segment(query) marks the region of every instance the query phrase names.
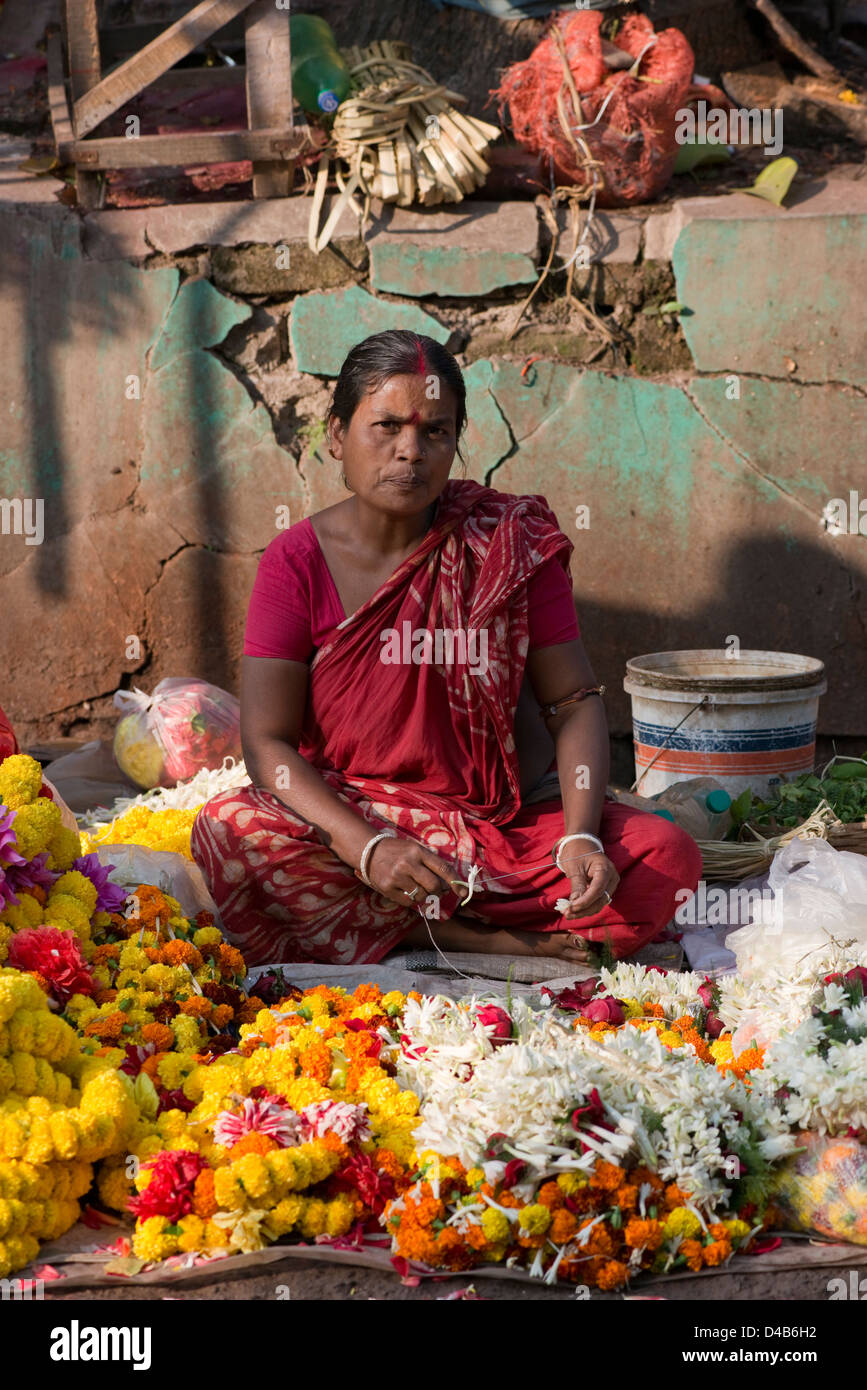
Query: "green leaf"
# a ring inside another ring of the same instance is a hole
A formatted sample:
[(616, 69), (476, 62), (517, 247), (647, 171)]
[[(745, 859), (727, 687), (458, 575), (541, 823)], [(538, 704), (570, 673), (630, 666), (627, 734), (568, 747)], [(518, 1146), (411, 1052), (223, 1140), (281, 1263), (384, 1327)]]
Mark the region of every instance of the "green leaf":
[(730, 810), (733, 824), (740, 825), (747, 819), (750, 813), (752, 805), (752, 793), (750, 788), (746, 788), (732, 801)]
[(203, 713), (197, 712), (190, 720), (191, 727), (195, 732), (200, 734), (205, 732), (207, 727), (207, 722)]
[(739, 190), (752, 194), (781, 207), (798, 167), (797, 161), (787, 156), (783, 156), (774, 160), (759, 173), (753, 185)]
[(675, 174), (690, 172), (699, 165), (726, 162), (730, 161), (731, 156), (726, 145), (721, 143), (710, 143), (702, 140), (698, 140), (680, 145), (673, 170)]

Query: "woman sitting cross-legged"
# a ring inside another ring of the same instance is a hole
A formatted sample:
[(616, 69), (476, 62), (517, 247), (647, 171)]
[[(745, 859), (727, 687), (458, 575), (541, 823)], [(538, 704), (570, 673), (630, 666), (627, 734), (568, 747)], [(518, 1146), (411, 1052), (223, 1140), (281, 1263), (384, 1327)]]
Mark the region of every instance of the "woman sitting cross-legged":
[(218, 794), (201, 807), (191, 842), (229, 934), (251, 962), (375, 963), (401, 942), (464, 951), (587, 959), (587, 943), (608, 941), (616, 957), (628, 956), (657, 935), (699, 880), (702, 860), (694, 840), (670, 822), (607, 800), (608, 740), (602, 701), (578, 632), (569, 569), (571, 545), (542, 496), (506, 494), (450, 475), (465, 417), (465, 387), (457, 362), (438, 342), (404, 330), (366, 338), (349, 353), (337, 382), (329, 415), (329, 445), (352, 496), (279, 533), (262, 555), (248, 612), (242, 675), (242, 741), (252, 786)]

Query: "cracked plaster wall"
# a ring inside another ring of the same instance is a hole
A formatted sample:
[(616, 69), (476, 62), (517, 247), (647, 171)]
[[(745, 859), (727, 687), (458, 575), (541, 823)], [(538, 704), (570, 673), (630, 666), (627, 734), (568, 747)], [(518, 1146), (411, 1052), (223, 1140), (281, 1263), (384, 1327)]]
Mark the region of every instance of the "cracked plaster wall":
[[(151, 687), (163, 676), (197, 674), (236, 690), (246, 605), (260, 552), (275, 533), (276, 507), (288, 506), (294, 521), (343, 497), (338, 468), (318, 441), (332, 382), (297, 365), (333, 371), (350, 343), (381, 326), (376, 315), (424, 317), (419, 305), (380, 295), (367, 319), (365, 290), (277, 298), (223, 293), (202, 276), (209, 260), (189, 256), (155, 266), (86, 258), (70, 219), (16, 214), (8, 220), (10, 253), (0, 269), (4, 430), (0, 442), (1, 494), (44, 497), (46, 538), (40, 547), (14, 535), (0, 537), (5, 669), (0, 698), (25, 739), (111, 729), (111, 695), (119, 684)], [(801, 651), (827, 660), (831, 677), (819, 727), (827, 734), (854, 735), (867, 729), (867, 621), (864, 536), (828, 536), (820, 520), (825, 503), (867, 483), (863, 465), (863, 370), (850, 331), (828, 333), (831, 350), (818, 352), (808, 334), (803, 348), (814, 380), (791, 379), (780, 365), (774, 329), (785, 304), (758, 303), (753, 321), (734, 319), (720, 291), (715, 347), (688, 318), (683, 325), (697, 365), (653, 378), (540, 360), (525, 368), (501, 355), (464, 359), (468, 392), (467, 475), (507, 491), (544, 493), (575, 544), (572, 566), (581, 626), (599, 678), (608, 683), (612, 730), (629, 732), (629, 704), (620, 686), (627, 656), (671, 647), (720, 646), (734, 633), (743, 645)], [(696, 278), (709, 253), (690, 226), (676, 246), (677, 294), (713, 305), (714, 289)], [(458, 310), (423, 302), (444, 336), (474, 313), (491, 318), (491, 300), (480, 298)], [(590, 528), (575, 529), (576, 506), (590, 506)], [(740, 373), (740, 400), (727, 399), (729, 373)], [(126, 656), (130, 636), (140, 639), (141, 657)]]

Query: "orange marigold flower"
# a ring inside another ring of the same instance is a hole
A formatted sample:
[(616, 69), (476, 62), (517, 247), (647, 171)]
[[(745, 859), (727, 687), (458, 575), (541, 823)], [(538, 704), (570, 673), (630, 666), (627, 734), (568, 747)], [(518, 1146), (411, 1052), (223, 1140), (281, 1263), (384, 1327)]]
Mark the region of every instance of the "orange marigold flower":
[(207, 1220), (215, 1214), (218, 1209), (218, 1204), (214, 1195), (214, 1183), (215, 1177), (214, 1170), (210, 1168), (205, 1168), (197, 1175), (193, 1190), (193, 1212), (203, 1220)]
[(211, 1016), (211, 1020), (217, 1027), (222, 1028), (233, 1019), (235, 1011), (230, 1004), (219, 1004), (214, 1008)]
[(594, 1169), (593, 1184), (606, 1191), (614, 1191), (624, 1182), (625, 1176), (624, 1170), (620, 1167), (603, 1160), (597, 1160)]
[(173, 966), (187, 965), (193, 971), (200, 969), (203, 964), (203, 959), (201, 953), (192, 943), (178, 939), (174, 939), (167, 942), (162, 949), (163, 963)]
[(178, 1003), (181, 1012), (195, 1018), (209, 1018), (213, 1010), (213, 1006), (210, 1000), (199, 994)]
[(538, 1203), (547, 1207), (553, 1212), (564, 1206), (564, 1194), (556, 1181), (548, 1181), (539, 1188), (535, 1199)]
[(652, 1251), (657, 1249), (662, 1242), (663, 1236), (661, 1224), (657, 1221), (632, 1217), (627, 1223), (624, 1230), (624, 1239), (626, 1244), (632, 1248), (645, 1248)]
[(243, 1000), (236, 1012), (236, 1021), (240, 1024), (250, 1024), (255, 1022), (256, 1017), (259, 1012), (267, 1007), (264, 1001), (255, 996), (252, 996)]
[(94, 965), (104, 964), (107, 961), (115, 961), (119, 958), (120, 948), (119, 944), (115, 943), (108, 943), (97, 947), (94, 951), (91, 962)]
[(623, 1184), (616, 1189), (614, 1200), (616, 1205), (625, 1211), (632, 1211), (637, 1205), (639, 1188), (632, 1184)]
[(163, 1024), (157, 1023), (144, 1024), (141, 1030), (143, 1042), (155, 1044), (159, 1051), (171, 1051), (174, 1045), (174, 1034), (171, 1028)]
[(695, 1028), (695, 1020), (691, 1015), (687, 1014), (679, 1018), (670, 1024), (671, 1028), (683, 1032)]
[(606, 1262), (598, 1272), (596, 1279), (597, 1286), (603, 1291), (616, 1289), (624, 1285), (628, 1278), (628, 1267), (623, 1263), (615, 1260), (611, 1260)]
[(729, 1240), (719, 1240), (703, 1247), (703, 1258), (705, 1265), (713, 1267), (725, 1262), (731, 1254), (732, 1248)]
[(118, 992), (116, 988), (104, 988), (96, 990), (93, 996), (94, 1002), (99, 1005), (106, 1003), (112, 1002), (116, 999)]
[(274, 1138), (268, 1135), (256, 1132), (251, 1132), (244, 1136), (235, 1144), (231, 1148), (231, 1161), (250, 1153), (262, 1155), (278, 1150), (279, 1146)]
[(685, 1192), (678, 1187), (674, 1182), (665, 1186), (664, 1199), (665, 1207), (670, 1210), (687, 1204), (691, 1199), (691, 1194)]
[(578, 1224), (574, 1215), (564, 1208), (555, 1211), (549, 1231), (549, 1237), (554, 1244), (563, 1244), (570, 1240), (577, 1230)]
[(244, 976), (246, 972), (246, 965), (242, 953), (234, 947), (224, 942), (218, 947), (217, 957), (221, 974), (232, 976)]
[(301, 1055), (300, 1062), (302, 1074), (318, 1081), (323, 1085), (327, 1085), (331, 1074), (332, 1066), (332, 1052), (324, 1042), (323, 1042), (318, 1044), (313, 1044), (305, 1049)]
[(166, 1052), (158, 1052), (147, 1058), (141, 1066), (140, 1071), (155, 1081), (158, 1079), (158, 1067), (161, 1060), (167, 1055)]
[(103, 1040), (116, 1040), (120, 1038), (123, 1028), (127, 1021), (125, 1013), (118, 1010), (105, 1017), (93, 1020), (85, 1026), (84, 1031), (86, 1035), (98, 1037)]
[(687, 1239), (681, 1242), (677, 1254), (685, 1257), (687, 1266), (690, 1270), (697, 1272), (702, 1268), (704, 1249), (700, 1241)]
[(630, 1175), (633, 1182), (640, 1188), (645, 1185), (649, 1186), (651, 1190), (651, 1196), (656, 1196), (662, 1193), (664, 1185), (658, 1174), (642, 1165), (638, 1165), (632, 1171)]
[(662, 1005), (654, 1003), (644, 1002), (641, 1007), (645, 1016), (661, 1019), (664, 1018), (664, 1009)]
[(47, 892), (45, 888), (40, 885), (34, 885), (27, 890), (30, 896), (32, 896), (40, 905), (44, 906), (47, 901)]
[(318, 1140), (318, 1144), (333, 1153), (344, 1155), (348, 1157), (349, 1153), (348, 1145), (333, 1131), (329, 1131)]

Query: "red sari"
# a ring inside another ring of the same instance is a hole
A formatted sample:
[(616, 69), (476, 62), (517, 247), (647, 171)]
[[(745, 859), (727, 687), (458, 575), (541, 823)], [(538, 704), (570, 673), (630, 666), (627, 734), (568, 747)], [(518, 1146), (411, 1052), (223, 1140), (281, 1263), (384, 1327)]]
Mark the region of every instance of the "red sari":
[[(441, 494), (435, 522), (418, 547), (375, 594), (326, 638), (311, 661), (308, 700), (298, 752), (317, 768), (329, 786), (378, 830), (388, 827), (431, 848), (465, 881), (473, 864), (481, 866), (469, 909), (494, 925), (530, 930), (578, 930), (591, 941), (609, 938), (617, 955), (627, 955), (658, 933), (675, 912), (677, 889), (695, 890), (701, 858), (692, 839), (663, 819), (606, 802), (599, 834), (622, 879), (613, 902), (601, 913), (565, 924), (553, 905), (570, 887), (551, 861), (550, 850), (565, 829), (560, 798), (522, 807), (513, 723), (528, 651), (527, 581), (544, 561), (573, 549), (543, 497), (506, 495), (467, 480), (450, 480)], [(229, 936), (252, 962), (375, 963), (392, 950), (419, 920), (418, 907), (395, 905), (359, 882), (352, 869), (322, 844), (314, 828), (267, 791), (246, 788), (217, 795), (202, 808), (193, 827), (192, 853), (205, 875)], [(384, 633), (405, 631), (457, 630), (487, 634), (486, 662), (383, 662)], [(451, 916), (464, 891), (441, 897), (441, 917)]]

